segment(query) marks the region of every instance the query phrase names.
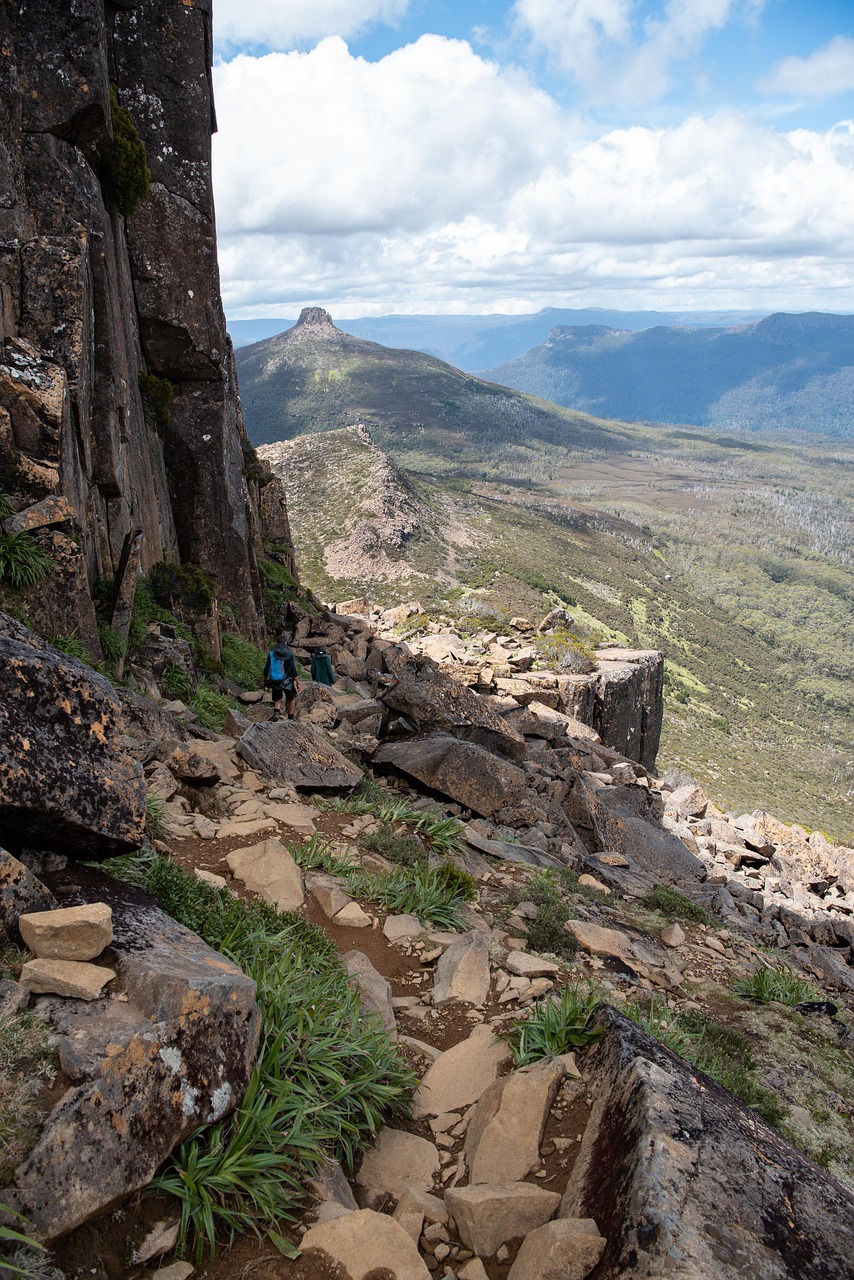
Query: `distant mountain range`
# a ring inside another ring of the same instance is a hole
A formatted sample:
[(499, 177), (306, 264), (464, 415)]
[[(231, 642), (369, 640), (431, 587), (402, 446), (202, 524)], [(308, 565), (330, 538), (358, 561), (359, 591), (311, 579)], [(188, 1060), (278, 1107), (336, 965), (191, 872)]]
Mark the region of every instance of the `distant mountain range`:
[(504, 387), (495, 386), (421, 352), (390, 348), (343, 333), (322, 308), (305, 308), (297, 324), (284, 333), (235, 352), (244, 417), (253, 445), (273, 443), (311, 432), (333, 430), (363, 422), (369, 424), (378, 443), (395, 453), (421, 451), (432, 468), (445, 462), (483, 464), (490, 454), (512, 447), (534, 449), (551, 446), (619, 452), (630, 446), (618, 424), (606, 423)]
[[(546, 308), (532, 314), (516, 315), (393, 315), (356, 319), (339, 319), (336, 326), (348, 334), (393, 348), (414, 350), (435, 356), (469, 372), (520, 356), (547, 337), (554, 327), (600, 325), (622, 330), (641, 330), (656, 326), (721, 326), (746, 323), (761, 317), (762, 312), (693, 312), (625, 311), (590, 308)], [(259, 320), (233, 320), (227, 325), (235, 347), (242, 347), (279, 334), (294, 325), (295, 319), (274, 318)]]
[(638, 331), (601, 325), (554, 327), (545, 341), (519, 357), (482, 370), (481, 377), (601, 417), (634, 421), (685, 424), (746, 431), (795, 430), (854, 438), (854, 317), (822, 313), (780, 314), (751, 323), (704, 327), (659, 326)]

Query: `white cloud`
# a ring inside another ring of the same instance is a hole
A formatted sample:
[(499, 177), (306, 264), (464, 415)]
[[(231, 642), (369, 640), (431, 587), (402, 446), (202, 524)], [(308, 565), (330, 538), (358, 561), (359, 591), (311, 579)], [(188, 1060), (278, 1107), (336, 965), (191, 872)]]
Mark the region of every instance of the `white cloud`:
[(583, 304), (854, 309), (854, 125), (845, 122), (826, 133), (805, 130), (783, 133), (734, 115), (693, 117), (669, 128), (634, 127), (589, 135), (525, 78), (478, 56), (466, 43), (431, 36), (373, 63), (354, 58), (340, 39), (327, 39), (311, 52), (239, 58), (215, 70), (220, 133), (215, 141), (215, 168), (224, 296), (229, 314), (293, 314), (303, 303), (318, 302), (349, 315), (389, 310), (477, 310)]
[(513, 12), (517, 23), (560, 68), (570, 74), (591, 102), (650, 102), (664, 97), (671, 88), (673, 67), (697, 53), (711, 33), (734, 21), (749, 20), (761, 10), (765, 0), (667, 0), (658, 12), (643, 14), (635, 0), (515, 0)]
[(347, 37), (375, 23), (394, 24), (404, 18), (411, 0), (216, 0), (214, 7), (214, 29), (218, 46), (231, 50), (247, 45), (285, 49), (336, 34)]
[(790, 56), (777, 65), (768, 76), (758, 81), (758, 86), (763, 92), (801, 97), (824, 98), (854, 90), (854, 39), (838, 34), (827, 45), (805, 57)]

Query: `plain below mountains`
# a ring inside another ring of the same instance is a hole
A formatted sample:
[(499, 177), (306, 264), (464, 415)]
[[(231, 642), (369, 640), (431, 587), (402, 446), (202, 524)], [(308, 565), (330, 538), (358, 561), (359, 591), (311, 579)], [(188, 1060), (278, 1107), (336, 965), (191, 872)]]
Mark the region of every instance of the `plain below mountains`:
[(749, 324), (696, 328), (662, 326), (636, 331), (593, 325), (583, 327), (555, 326), (545, 341), (521, 356), (481, 372), (482, 377), (597, 416), (633, 421), (687, 424), (745, 431), (791, 430), (852, 438), (854, 427), (854, 316), (811, 313), (797, 315), (780, 313)]

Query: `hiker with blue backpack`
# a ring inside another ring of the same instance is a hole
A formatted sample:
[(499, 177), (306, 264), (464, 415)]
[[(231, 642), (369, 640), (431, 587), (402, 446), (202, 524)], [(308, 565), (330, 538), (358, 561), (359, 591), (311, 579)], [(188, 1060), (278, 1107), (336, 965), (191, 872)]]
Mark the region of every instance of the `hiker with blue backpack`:
[(297, 668), (293, 652), (284, 640), (284, 636), (281, 632), (277, 637), (275, 645), (268, 653), (264, 670), (264, 686), (271, 689), (273, 709), (272, 722), (281, 721), (281, 706), (284, 698), (288, 720), (294, 718), (295, 699), (299, 688)]

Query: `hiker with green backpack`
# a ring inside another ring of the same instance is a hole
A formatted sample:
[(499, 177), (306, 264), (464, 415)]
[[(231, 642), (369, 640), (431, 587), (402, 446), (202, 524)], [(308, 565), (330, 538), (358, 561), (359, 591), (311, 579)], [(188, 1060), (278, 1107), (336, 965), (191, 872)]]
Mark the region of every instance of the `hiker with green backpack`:
[(284, 633), (277, 634), (275, 646), (268, 653), (264, 670), (264, 686), (271, 689), (273, 709), (272, 722), (281, 721), (281, 706), (284, 698), (288, 720), (294, 718), (295, 701), (299, 686), (297, 668), (293, 652), (285, 641)]

